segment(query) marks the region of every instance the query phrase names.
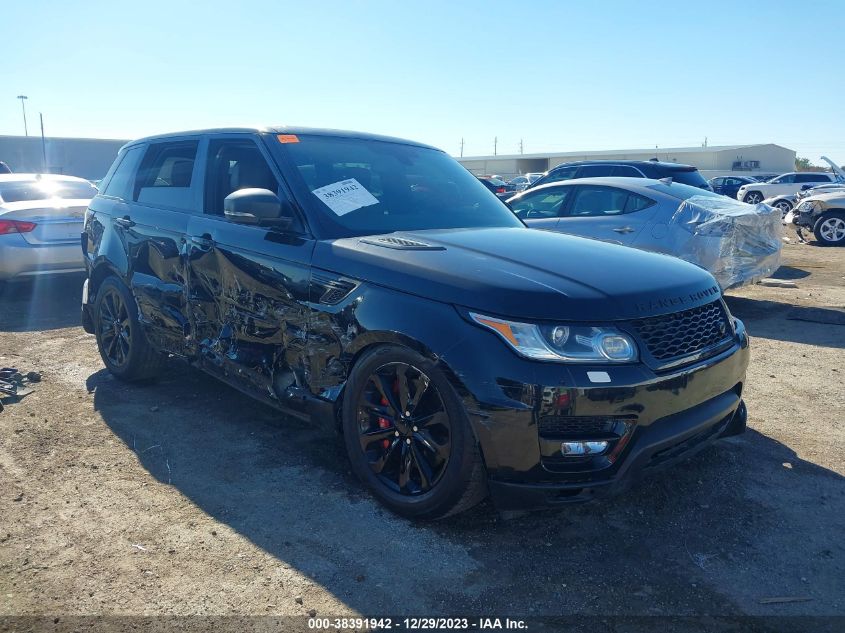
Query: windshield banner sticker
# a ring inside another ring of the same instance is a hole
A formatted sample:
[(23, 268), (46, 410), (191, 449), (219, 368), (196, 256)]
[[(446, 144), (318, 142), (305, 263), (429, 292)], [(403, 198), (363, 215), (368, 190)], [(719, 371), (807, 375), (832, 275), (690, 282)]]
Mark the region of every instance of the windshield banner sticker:
[(342, 216), (363, 207), (378, 204), (379, 200), (363, 187), (356, 179), (352, 178), (334, 183), (311, 191), (337, 215)]

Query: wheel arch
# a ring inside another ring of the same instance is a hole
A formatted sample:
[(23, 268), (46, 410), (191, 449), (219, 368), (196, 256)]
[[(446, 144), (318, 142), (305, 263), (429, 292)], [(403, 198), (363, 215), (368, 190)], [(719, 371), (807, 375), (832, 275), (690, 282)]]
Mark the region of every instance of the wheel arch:
[(467, 387), (450, 365), (438, 354), (422, 341), (400, 332), (387, 330), (365, 332), (355, 339), (344, 351), (346, 363), (346, 375), (342, 383), (333, 390), (334, 394), (335, 424), (340, 424), (339, 416), (349, 375), (360, 359), (375, 348), (390, 345), (408, 348), (418, 353), (433, 362), (444, 374), (461, 399), (465, 400), (470, 393)]
[(125, 276), (111, 263), (105, 259), (101, 259), (93, 265), (88, 274), (88, 282), (89, 302), (92, 303), (99, 289), (99, 287), (106, 278), (110, 276), (115, 276), (125, 284), (126, 282)]

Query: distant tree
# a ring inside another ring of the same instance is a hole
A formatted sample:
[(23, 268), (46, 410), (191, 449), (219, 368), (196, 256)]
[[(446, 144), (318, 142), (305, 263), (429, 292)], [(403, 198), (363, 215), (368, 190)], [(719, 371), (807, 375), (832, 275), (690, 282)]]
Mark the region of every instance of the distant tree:
[(812, 164), (809, 158), (796, 157), (795, 162), (795, 171), (828, 171), (827, 167), (820, 166)]

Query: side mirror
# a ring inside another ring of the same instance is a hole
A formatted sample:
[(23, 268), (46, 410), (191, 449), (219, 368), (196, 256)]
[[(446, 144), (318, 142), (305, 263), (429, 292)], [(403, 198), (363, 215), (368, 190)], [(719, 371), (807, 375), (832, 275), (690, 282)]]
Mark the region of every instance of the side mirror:
[(246, 188), (231, 193), (224, 200), (224, 214), (227, 219), (237, 223), (259, 225), (288, 226), (292, 221), (292, 214), (283, 214), (283, 210), (290, 211), (275, 193), (267, 189), (253, 188)]

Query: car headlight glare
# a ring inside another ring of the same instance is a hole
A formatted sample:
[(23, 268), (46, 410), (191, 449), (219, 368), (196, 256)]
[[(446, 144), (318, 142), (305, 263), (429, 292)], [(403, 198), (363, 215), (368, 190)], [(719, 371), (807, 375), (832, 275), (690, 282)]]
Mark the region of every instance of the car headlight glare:
[(627, 335), (612, 327), (575, 325), (540, 325), (516, 322), (470, 312), (470, 317), (477, 323), (495, 332), (519, 354), (528, 358), (539, 360), (593, 363), (618, 363), (631, 362), (637, 360), (637, 349), (633, 340)]

